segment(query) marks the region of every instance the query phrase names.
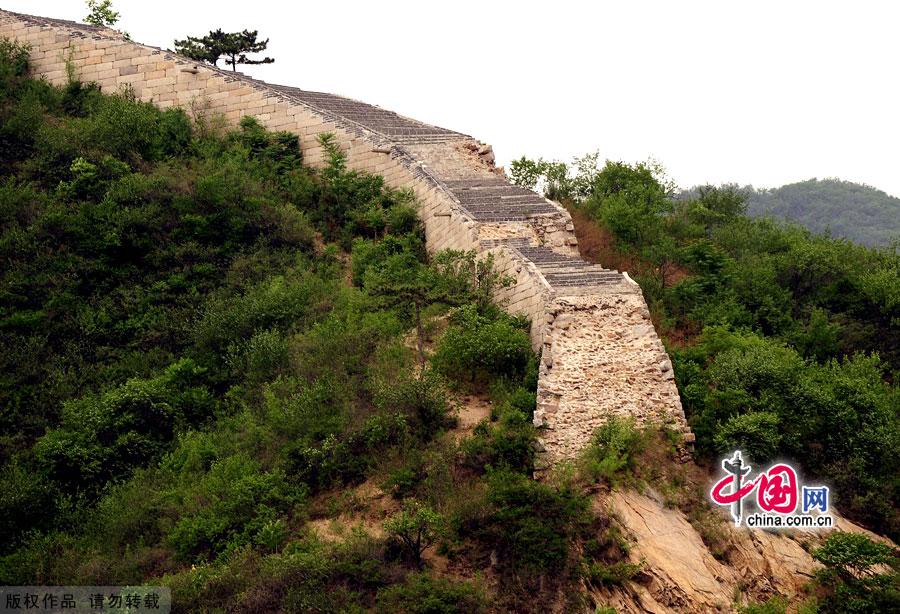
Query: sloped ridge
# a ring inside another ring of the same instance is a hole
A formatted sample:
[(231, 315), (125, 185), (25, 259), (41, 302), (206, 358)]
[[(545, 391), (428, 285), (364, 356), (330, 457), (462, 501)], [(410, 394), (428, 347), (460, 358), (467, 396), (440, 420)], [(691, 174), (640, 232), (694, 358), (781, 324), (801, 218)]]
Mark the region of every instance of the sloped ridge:
[(528, 246), (516, 248), (518, 252), (525, 258), (534, 263), (547, 281), (553, 288), (562, 289), (577, 287), (606, 286), (625, 282), (623, 276), (617, 271), (606, 269), (601, 266), (588, 263), (583, 260), (562, 254), (545, 247), (536, 247)]
[(89, 32), (100, 32), (107, 35), (112, 34), (116, 32), (107, 28), (92, 25), (73, 21), (19, 13), (4, 10), (0, 10), (0, 12), (8, 14), (15, 17), (21, 21), (32, 25), (67, 28), (75, 30), (81, 30)]
[(356, 123), (374, 132), (396, 141), (430, 142), (469, 137), (460, 133), (431, 125), (398, 114), (380, 107), (333, 94), (303, 90), (295, 87), (267, 84), (268, 87), (315, 108), (330, 112), (342, 118)]
[[(261, 86), (337, 117), (357, 124), (375, 133), (397, 142), (439, 142), (451, 139), (471, 138), (467, 135), (412, 119), (374, 105), (333, 94), (303, 90), (295, 87), (273, 84), (247, 76), (238, 71), (228, 71), (215, 67), (208, 67), (223, 73), (226, 77), (240, 80), (258, 87)], [(43, 27), (65, 28), (72, 37), (84, 36), (92, 32), (94, 39), (107, 38), (115, 38), (122, 39), (122, 35), (115, 30), (72, 21), (29, 15), (6, 11), (0, 11), (27, 23)], [(179, 58), (173, 51), (150, 47)]]
[(522, 221), (538, 215), (554, 215), (560, 211), (545, 199), (534, 192), (512, 184), (504, 179), (485, 178), (473, 180), (451, 180), (445, 182), (453, 194), (476, 221), (489, 222)]

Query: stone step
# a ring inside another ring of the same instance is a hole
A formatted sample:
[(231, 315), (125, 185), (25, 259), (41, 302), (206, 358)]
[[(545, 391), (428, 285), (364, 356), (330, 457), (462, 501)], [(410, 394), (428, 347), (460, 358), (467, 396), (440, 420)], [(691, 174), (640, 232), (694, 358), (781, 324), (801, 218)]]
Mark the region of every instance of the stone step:
[(269, 84), (268, 86), (286, 96), (300, 101), (312, 107), (330, 112), (385, 136), (406, 140), (417, 137), (461, 137), (466, 136), (459, 133), (405, 117), (391, 111), (372, 105), (328, 93), (308, 91), (293, 87)]

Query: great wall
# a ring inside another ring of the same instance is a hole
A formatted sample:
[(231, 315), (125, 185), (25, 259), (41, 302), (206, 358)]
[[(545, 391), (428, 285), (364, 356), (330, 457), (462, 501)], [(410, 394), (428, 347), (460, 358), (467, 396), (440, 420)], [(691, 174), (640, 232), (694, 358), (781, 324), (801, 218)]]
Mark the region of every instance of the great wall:
[(80, 81), (97, 83), (105, 93), (129, 87), (136, 97), (164, 108), (175, 106), (222, 117), (232, 125), (245, 115), (253, 115), (268, 129), (297, 133), (305, 162), (315, 167), (323, 164), (323, 151), (316, 137), (330, 132), (347, 155), (350, 169), (382, 175), (389, 186), (410, 189), (415, 193), (430, 252), (446, 248), (493, 254), (498, 267), (516, 281), (499, 296), (509, 310), (530, 317), (532, 344), (542, 357), (534, 422), (539, 429), (540, 469), (573, 457), (586, 446), (595, 428), (611, 415), (634, 416), (641, 424), (651, 421), (666, 424), (693, 440), (683, 414), (670, 360), (653, 327), (641, 290), (627, 275), (580, 260), (572, 220), (564, 207), (511, 183), (495, 165), (492, 148), (467, 135), (419, 122), (371, 105), (338, 96), (267, 83), (125, 39), (120, 32), (72, 22), (0, 11), (0, 35), (30, 44), (32, 72), (55, 84), (65, 84), (72, 70)]

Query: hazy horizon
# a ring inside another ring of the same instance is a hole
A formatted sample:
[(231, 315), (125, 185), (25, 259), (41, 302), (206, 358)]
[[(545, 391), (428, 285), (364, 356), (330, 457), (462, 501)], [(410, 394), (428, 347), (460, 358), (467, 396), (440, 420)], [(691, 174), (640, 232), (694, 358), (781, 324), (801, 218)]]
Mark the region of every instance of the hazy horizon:
[[(500, 166), (521, 156), (566, 160), (597, 150), (602, 158), (630, 161), (656, 159), (680, 187), (728, 182), (768, 189), (813, 178), (836, 178), (868, 185), (895, 196), (900, 195), (898, 160), (900, 91), (895, 76), (900, 40), (892, 34), (897, 9), (875, 3), (784, 3), (648, 2), (586, 6), (574, 2), (483, 4), (466, 1), (438, 7), (409, 2), (373, 3), (333, 2), (300, 7), (260, 0), (249, 13), (244, 3), (112, 0), (122, 17), (116, 27), (129, 32), (135, 41), (172, 49), (174, 39), (215, 29), (255, 29), (271, 41), (267, 54), (277, 59), (273, 65), (243, 66), (241, 71), (267, 81), (354, 97), (433, 124), (464, 132), (493, 145)], [(3, 9), (82, 22), (87, 10), (82, 0), (5, 0)]]

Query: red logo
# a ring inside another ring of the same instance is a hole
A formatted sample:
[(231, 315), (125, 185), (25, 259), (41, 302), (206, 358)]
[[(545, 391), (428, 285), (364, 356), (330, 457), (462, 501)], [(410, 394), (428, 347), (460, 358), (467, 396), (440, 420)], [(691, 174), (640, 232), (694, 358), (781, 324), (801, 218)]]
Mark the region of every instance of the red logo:
[(739, 451), (730, 459), (723, 460), (722, 466), (728, 474), (715, 484), (711, 491), (711, 500), (720, 505), (730, 505), (736, 525), (740, 524), (742, 513), (741, 501), (755, 490), (757, 494), (756, 498), (758, 507), (763, 511), (784, 514), (791, 514), (796, 510), (799, 500), (799, 489), (796, 471), (789, 465), (782, 463), (773, 466), (753, 479), (749, 481), (750, 465), (744, 465)]

